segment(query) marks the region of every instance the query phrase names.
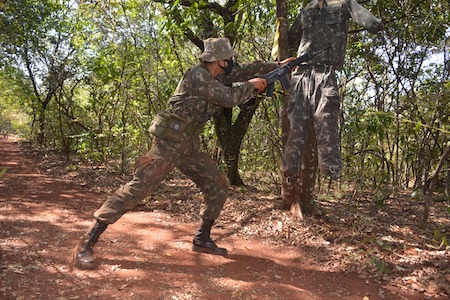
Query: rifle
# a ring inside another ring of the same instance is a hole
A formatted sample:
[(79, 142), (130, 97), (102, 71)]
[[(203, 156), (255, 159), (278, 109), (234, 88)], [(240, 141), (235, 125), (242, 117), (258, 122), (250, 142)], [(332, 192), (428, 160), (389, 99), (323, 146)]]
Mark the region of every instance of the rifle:
[(329, 46), (315, 52), (308, 52), (298, 57), (294, 60), (262, 76), (262, 78), (266, 79), (267, 86), (268, 86), (266, 94), (267, 98), (273, 96), (274, 84), (276, 81), (280, 81), (281, 84), (284, 91), (288, 91), (290, 88), (290, 83), (289, 79), (287, 75), (290, 73), (291, 69), (299, 65), (304, 62), (308, 61), (317, 54), (322, 52), (331, 47)]

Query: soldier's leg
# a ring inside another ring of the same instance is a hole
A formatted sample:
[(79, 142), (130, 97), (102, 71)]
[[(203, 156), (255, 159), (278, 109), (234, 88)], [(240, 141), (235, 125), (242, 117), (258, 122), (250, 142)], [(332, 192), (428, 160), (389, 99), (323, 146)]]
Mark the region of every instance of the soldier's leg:
[(305, 149), (306, 137), (307, 133), (306, 126), (311, 117), (311, 112), (309, 106), (309, 81), (307, 76), (292, 76), (292, 82), (293, 86), (290, 92), (287, 109), (289, 124), (289, 135), (283, 149), (282, 158), (282, 164), (281, 168), (282, 172), (285, 177), (297, 177), (302, 163), (302, 156)]
[(218, 168), (215, 162), (205, 153), (199, 152), (177, 168), (192, 179), (201, 190), (204, 196), (200, 212), (202, 220), (200, 225), (193, 240), (193, 249), (194, 251), (220, 255), (226, 255), (228, 250), (217, 246), (210, 236), (212, 226), (222, 210), (224, 204), (228, 193), (228, 181), (226, 177)]
[(317, 101), (316, 108), (314, 115), (314, 123), (316, 135), (319, 164), (319, 167), (322, 173), (336, 180), (339, 176), (342, 164), (341, 155), (339, 144), (339, 127), (338, 129), (340, 104), (336, 78), (333, 70), (330, 69), (317, 76), (322, 76), (322, 78), (317, 78), (317, 82), (320, 82), (320, 87), (316, 90), (318, 94), (316, 97)]
[(169, 151), (166, 149), (161, 149), (160, 145), (154, 145), (149, 152), (138, 159), (135, 166), (135, 172), (132, 180), (115, 191), (94, 214), (96, 220), (89, 230), (83, 237), (77, 246), (74, 252), (74, 262), (76, 266), (82, 269), (92, 269), (96, 268), (96, 263), (93, 254), (93, 248), (99, 237), (106, 229), (108, 225), (116, 222), (119, 218), (152, 192), (181, 159), (178, 153)]
[(309, 71), (304, 74), (299, 76), (293, 76), (291, 91), (287, 109), (289, 124), (289, 134), (286, 142), (283, 148), (281, 169), (283, 177), (282, 179), (281, 188), (283, 207), (291, 210), (293, 214), (302, 217), (300, 205), (299, 193), (300, 184), (299, 173), (303, 164), (304, 151), (310, 151), (304, 147), (307, 139), (307, 132), (306, 128), (311, 119), (311, 115), (309, 105), (309, 99), (311, 82), (309, 76)]
[(302, 161), (302, 165), (299, 172), (299, 184), (298, 191), (299, 203), (302, 209), (302, 212), (309, 215), (313, 214), (315, 211), (314, 192), (317, 169), (318, 164), (317, 159), (317, 146), (314, 128), (313, 120), (309, 121), (307, 127), (307, 135), (305, 151), (303, 153)]
[(311, 119), (306, 125), (305, 147), (305, 151), (302, 152), (301, 165), (299, 169), (298, 176), (294, 177), (285, 177), (282, 183), (282, 195), (285, 206), (285, 208), (290, 210), (293, 215), (302, 218), (306, 214), (310, 215), (315, 212), (314, 193), (315, 182), (317, 170), (317, 145), (315, 136), (313, 120)]
[(124, 214), (131, 209), (158, 187), (161, 182), (174, 167), (178, 165), (182, 158), (180, 154), (169, 149), (163, 148), (160, 144), (156, 144), (144, 155), (139, 158), (136, 162), (134, 175), (132, 180), (119, 188), (114, 192), (94, 214), (97, 221), (104, 223), (111, 224), (115, 222)]

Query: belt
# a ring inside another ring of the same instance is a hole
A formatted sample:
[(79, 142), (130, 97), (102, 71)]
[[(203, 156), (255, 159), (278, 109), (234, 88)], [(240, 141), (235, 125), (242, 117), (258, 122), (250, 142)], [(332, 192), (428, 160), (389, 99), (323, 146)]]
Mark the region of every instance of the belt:
[(197, 135), (201, 133), (202, 129), (195, 125), (190, 123), (184, 118), (176, 114), (172, 113), (169, 113), (165, 115), (169, 122), (169, 126), (172, 130), (177, 131), (181, 133), (185, 133), (189, 135)]
[(157, 137), (161, 137), (166, 138), (173, 141), (181, 141), (185, 134), (189, 136), (198, 135), (202, 132), (202, 128), (189, 123), (186, 119), (177, 115), (172, 113), (162, 112), (157, 115), (152, 122), (149, 129), (149, 133)]
[(194, 136), (198, 135), (202, 132), (202, 128), (200, 128), (196, 126), (189, 124), (187, 124), (184, 132), (189, 135), (194, 135)]

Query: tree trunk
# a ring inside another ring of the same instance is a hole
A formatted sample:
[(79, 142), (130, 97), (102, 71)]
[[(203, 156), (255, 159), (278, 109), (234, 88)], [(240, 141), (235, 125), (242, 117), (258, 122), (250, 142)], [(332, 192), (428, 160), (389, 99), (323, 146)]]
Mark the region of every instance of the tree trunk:
[(318, 160), (317, 145), (313, 121), (311, 120), (308, 125), (308, 136), (306, 141), (305, 150), (303, 156), (304, 168), (301, 168), (299, 175), (299, 183), (300, 187), (299, 189), (298, 200), (304, 214), (309, 215), (313, 214), (315, 210), (314, 191), (315, 184), (318, 167)]
[(426, 227), (429, 215), (429, 211), (431, 204), (433, 191), (437, 181), (438, 177), (439, 174), (447, 159), (450, 155), (450, 147), (448, 147), (445, 151), (441, 157), (437, 167), (436, 168), (432, 176), (426, 180), (426, 184), (424, 188), (424, 201), (425, 199), (424, 208), (424, 212), (421, 223), (421, 228), (425, 228)]
[[(288, 24), (287, 20), (288, 12), (288, 0), (276, 0), (276, 12), (278, 27), (278, 49), (277, 58), (279, 61), (283, 60), (288, 57), (289, 42), (288, 35)], [(287, 108), (288, 95), (282, 95), (282, 107), (280, 113), (280, 125), (282, 130), (281, 137), (283, 145), (286, 143), (289, 133), (289, 121), (288, 121), (286, 108)]]
[(45, 135), (46, 129), (46, 112), (47, 104), (42, 102), (41, 103), (41, 107), (39, 108), (38, 117), (38, 126), (37, 141), (38, 145), (42, 146), (46, 146), (46, 133)]
[(290, 210), (292, 214), (302, 219), (304, 215), (310, 215), (315, 212), (314, 191), (318, 163), (317, 146), (314, 131), (314, 126), (312, 121), (308, 123), (308, 137), (306, 141), (304, 154), (302, 152), (302, 157), (303, 165), (298, 175), (299, 180), (296, 182), (292, 182), (288, 183), (285, 179), (282, 183), (282, 207), (285, 209)]
[(254, 100), (250, 100), (245, 104), (240, 106), (240, 112), (234, 124), (232, 124), (232, 109), (224, 108), (222, 109), (220, 114), (214, 118), (215, 127), (219, 142), (222, 148), (223, 157), (226, 165), (226, 173), (231, 185), (239, 186), (244, 184), (244, 183), (239, 174), (239, 159), (241, 144), (249, 125), (258, 105), (258, 103)]
[(450, 199), (450, 163), (447, 159), (447, 167), (446, 176), (445, 191), (445, 195), (448, 199), (446, 200), (449, 201)]

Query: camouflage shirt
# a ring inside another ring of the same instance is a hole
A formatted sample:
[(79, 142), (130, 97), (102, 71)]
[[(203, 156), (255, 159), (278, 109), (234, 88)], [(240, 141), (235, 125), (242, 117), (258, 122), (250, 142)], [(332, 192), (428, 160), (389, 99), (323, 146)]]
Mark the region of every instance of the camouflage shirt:
[(331, 46), (327, 50), (317, 55), (308, 63), (312, 65), (329, 65), (341, 70), (343, 66), (347, 42), (349, 18), (351, 18), (358, 24), (366, 29), (371, 33), (375, 33), (384, 30), (382, 22), (366, 9), (354, 0), (328, 0), (324, 1), (324, 7), (320, 10), (318, 0), (313, 0), (303, 9), (291, 28), (289, 33), (290, 39), (295, 42), (301, 38), (300, 44), (298, 50), (298, 55), (301, 55), (308, 51), (316, 51)]
[[(187, 71), (179, 83), (173, 95), (169, 101), (169, 107), (167, 111), (175, 114), (186, 119), (188, 123), (200, 128), (222, 107), (230, 108), (246, 102), (254, 96), (255, 90), (253, 84), (247, 81), (259, 74), (264, 74), (276, 68), (278, 64), (274, 63), (254, 62), (240, 66), (236, 64), (229, 75), (220, 75), (215, 78), (211, 75), (205, 63), (198, 64)], [(244, 82), (236, 87), (229, 86), (236, 82)]]

